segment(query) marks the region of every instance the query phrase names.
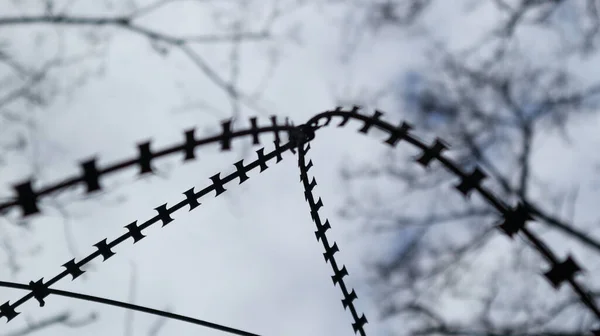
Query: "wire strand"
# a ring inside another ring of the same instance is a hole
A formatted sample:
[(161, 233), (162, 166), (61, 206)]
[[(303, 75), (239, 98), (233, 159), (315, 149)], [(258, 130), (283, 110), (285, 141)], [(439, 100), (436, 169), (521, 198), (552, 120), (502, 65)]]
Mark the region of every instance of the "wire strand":
[[(49, 288), (48, 287), (48, 292), (55, 295), (104, 304), (107, 305), (129, 309), (177, 320), (218, 330), (241, 336), (260, 336), (260, 335), (237, 329), (201, 320), (186, 316), (142, 306), (132, 304), (120, 301), (78, 293)], [(30, 290), (29, 285), (14, 282), (0, 281), (0, 287), (4, 287), (25, 290)]]

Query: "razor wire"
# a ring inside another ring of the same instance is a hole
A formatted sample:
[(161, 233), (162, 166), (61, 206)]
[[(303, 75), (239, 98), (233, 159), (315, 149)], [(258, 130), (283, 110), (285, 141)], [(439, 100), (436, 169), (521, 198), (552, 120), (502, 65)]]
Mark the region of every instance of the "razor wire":
[[(80, 268), (100, 256), (105, 261), (116, 254), (112, 249), (130, 238), (136, 243), (146, 236), (141, 232), (154, 223), (161, 222), (163, 227), (175, 220), (170, 215), (189, 205), (189, 212), (201, 205), (198, 199), (213, 191), (217, 197), (226, 191), (224, 185), (238, 178), (240, 184), (249, 179), (248, 172), (260, 166), (260, 173), (268, 168), (267, 162), (276, 158), (277, 163), (283, 159), (282, 154), (288, 150), (295, 154), (298, 148), (298, 164), (306, 201), (309, 205), (311, 216), (317, 227), (316, 238), (323, 244), (325, 261), (331, 265), (334, 273), (331, 281), (341, 289), (343, 307), (351, 313), (353, 320), (352, 327), (355, 333), (365, 336), (364, 325), (369, 323), (364, 315), (359, 315), (352, 302), (358, 297), (354, 289), (349, 292), (343, 278), (349, 274), (344, 264), (341, 268), (333, 255), (340, 250), (336, 243), (330, 244), (325, 234), (332, 227), (328, 220), (322, 221), (318, 212), (324, 205), (320, 197), (315, 201), (312, 191), (316, 184), (314, 177), (309, 183), (308, 171), (313, 165), (312, 161), (306, 162), (305, 156), (317, 130), (330, 125), (334, 117), (342, 119), (336, 127), (344, 127), (352, 120), (362, 122), (362, 127), (358, 129), (359, 133), (366, 134), (373, 128), (386, 132), (389, 136), (384, 143), (394, 148), (403, 141), (422, 151), (414, 161), (426, 169), (435, 160), (461, 180), (453, 187), (467, 199), (474, 191), (499, 212), (499, 224), (495, 226), (512, 240), (518, 234), (522, 234), (547, 261), (551, 268), (543, 274), (556, 291), (567, 282), (585, 306), (600, 320), (600, 310), (587, 289), (575, 280), (575, 276), (583, 270), (569, 253), (562, 262), (544, 242), (526, 227), (527, 222), (534, 220), (536, 213), (525, 201), (519, 201), (512, 207), (499, 199), (481, 183), (488, 177), (477, 165), (469, 172), (464, 171), (444, 154), (451, 147), (443, 140), (436, 137), (430, 146), (411, 133), (413, 126), (405, 121), (396, 126), (381, 120), (382, 112), (377, 110), (370, 116), (358, 113), (361, 107), (355, 105), (349, 111), (340, 107), (317, 114), (302, 125), (295, 126), (291, 123), (279, 124), (276, 116), (271, 116), (272, 127), (258, 127), (256, 117), (250, 118), (251, 128), (233, 132), (231, 119), (223, 122), (221, 134), (199, 140), (195, 138), (193, 129), (185, 131), (185, 139), (183, 144), (153, 152), (150, 148), (150, 141), (138, 144), (139, 156), (99, 169), (94, 158), (81, 163), (82, 174), (35, 191), (31, 180), (13, 186), (16, 195), (12, 201), (0, 203), (0, 213), (6, 213), (12, 208), (20, 208), (23, 216), (29, 216), (40, 212), (39, 203), (42, 198), (54, 192), (76, 185), (85, 184), (87, 194), (101, 189), (100, 177), (137, 165), (140, 175), (154, 172), (151, 164), (153, 159), (183, 151), (185, 161), (196, 158), (194, 149), (202, 145), (219, 142), (223, 151), (231, 150), (232, 139), (252, 135), (254, 145), (260, 144), (260, 134), (273, 132), (275, 149), (266, 155), (263, 147), (256, 151), (257, 159), (245, 166), (242, 159), (234, 164), (236, 171), (222, 178), (219, 173), (209, 178), (213, 183), (196, 193), (193, 187), (184, 192), (185, 199), (168, 208), (166, 203), (155, 208), (157, 215), (138, 226), (137, 220), (125, 226), (127, 232), (108, 243), (106, 238), (93, 245), (97, 250), (76, 263), (74, 258), (61, 266), (66, 269), (46, 282), (42, 278), (35, 282), (31, 281), (27, 287), (30, 292), (11, 304), (9, 300), (0, 306), (0, 317), (6, 317), (9, 322), (21, 313), (14, 309), (34, 297), (43, 307), (44, 299), (54, 291), (49, 287), (68, 275), (74, 280), (85, 272)], [(287, 132), (289, 141), (281, 145), (280, 132)], [(600, 327), (590, 331), (595, 336), (600, 336)]]

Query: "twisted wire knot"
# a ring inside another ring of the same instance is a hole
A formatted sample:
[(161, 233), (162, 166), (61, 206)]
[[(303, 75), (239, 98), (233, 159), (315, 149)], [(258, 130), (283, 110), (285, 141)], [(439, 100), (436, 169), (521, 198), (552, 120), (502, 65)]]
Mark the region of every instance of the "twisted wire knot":
[(312, 125), (306, 124), (302, 124), (295, 127), (289, 131), (289, 140), (292, 147), (290, 150), (295, 154), (295, 148), (296, 148), (315, 138), (315, 133), (316, 127)]

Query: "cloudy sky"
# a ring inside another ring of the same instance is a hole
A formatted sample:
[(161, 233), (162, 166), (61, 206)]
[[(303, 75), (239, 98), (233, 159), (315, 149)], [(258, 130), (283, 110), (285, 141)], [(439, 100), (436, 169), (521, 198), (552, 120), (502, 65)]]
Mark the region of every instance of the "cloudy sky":
[[(115, 249), (117, 256), (105, 263), (95, 263), (85, 276), (73, 282), (64, 278), (54, 287), (124, 301), (133, 296), (135, 303), (186, 315), (263, 335), (335, 335), (352, 334), (350, 313), (342, 309), (340, 290), (332, 286), (330, 266), (324, 262), (298, 177), (297, 158), (288, 152), (283, 161), (263, 173), (250, 172), (251, 179), (239, 187), (233, 183), (219, 200), (207, 195), (201, 207), (192, 212), (175, 214), (176, 221), (164, 229), (148, 228), (146, 240), (134, 246), (124, 245)], [(152, 138), (152, 148), (168, 147), (182, 140), (184, 130), (194, 127), (204, 136), (217, 134), (221, 122), (233, 113), (226, 95), (180, 52), (173, 50), (165, 57), (159, 56), (142, 36), (113, 29), (102, 63), (94, 62), (66, 70), (60, 75), (74, 77), (83, 69), (103, 68), (103, 73), (47, 107), (28, 110), (38, 129), (29, 135), (36, 145), (28, 155), (12, 157), (10, 165), (3, 167), (4, 197), (11, 195), (10, 185), (35, 174), (38, 186), (80, 173), (78, 162), (97, 155), (100, 166), (136, 155), (136, 143)], [(233, 142), (235, 152), (221, 155), (216, 144), (198, 149), (198, 160), (183, 164), (179, 155), (155, 162), (164, 176), (137, 178), (135, 168), (103, 180), (107, 192), (82, 200), (80, 188), (64, 193), (56, 200), (65, 207), (60, 211), (48, 203), (42, 214), (31, 220), (32, 232), (13, 232), (18, 250), (26, 251), (39, 244), (44, 250), (32, 256), (22, 255), (19, 260), (23, 268), (16, 274), (2, 271), (4, 280), (23, 282), (56, 276), (65, 260), (79, 259), (93, 251), (92, 245), (104, 238), (113, 239), (123, 232), (123, 226), (134, 220), (144, 221), (154, 216), (154, 207), (166, 202), (179, 202), (184, 191), (194, 186), (198, 190), (210, 184), (209, 177), (220, 171), (224, 175), (233, 172), (233, 163), (246, 155), (247, 161), (253, 160), (255, 148), (248, 149), (250, 138)], [(271, 113), (301, 123), (314, 114), (335, 107), (332, 89), (338, 89), (347, 77), (338, 63), (336, 27), (325, 16), (316, 17), (314, 7), (294, 13), (289, 21), (302, 23), (304, 47), (285, 42), (273, 45), (281, 49), (281, 63), (264, 92), (262, 115), (243, 106), (236, 127), (248, 126), (247, 117), (258, 115), (260, 125), (268, 125)], [(309, 155), (315, 165), (312, 171), (319, 184), (315, 191), (326, 204), (320, 214), (329, 218), (333, 228), (329, 233), (341, 248), (336, 258), (348, 268), (347, 286), (356, 288), (358, 309), (372, 322), (366, 327), (369, 335), (383, 335), (362, 280), (361, 247), (366, 241), (348, 236), (353, 224), (336, 216), (344, 190), (337, 175), (341, 157), (358, 158), (380, 147), (376, 140), (359, 136), (351, 129), (342, 130), (331, 129), (320, 132)], [(112, 335), (125, 333), (131, 320), (131, 335), (146, 335), (158, 319), (154, 316), (58, 297), (49, 297), (42, 309), (33, 300), (21, 306), (22, 315), (1, 330), (20, 331), (27, 319), (35, 321), (69, 309), (75, 318), (84, 319), (92, 312), (98, 312), (100, 319), (84, 329), (58, 326), (42, 330), (43, 335), (94, 335)], [(178, 35), (212, 31), (204, 6), (186, 1), (166, 7), (144, 22)], [(253, 92), (268, 70), (268, 44), (246, 43), (241, 46), (240, 85), (246, 92)], [(31, 43), (33, 26), (6, 31), (15, 42), (10, 48), (30, 61), (36, 52), (51, 53), (58, 43), (51, 33), (40, 48)], [(229, 45), (207, 45), (197, 49), (223, 76), (227, 77)], [(161, 329), (161, 335), (221, 335), (225, 333), (169, 320)], [(71, 15), (102, 15), (100, 9), (84, 1), (72, 5)], [(76, 27), (65, 28), (67, 52), (79, 48)], [(14, 301), (25, 293), (3, 288), (1, 297)], [(271, 134), (261, 136), (267, 151), (273, 148)], [(366, 81), (380, 81), (375, 64)], [(7, 4), (7, 13), (16, 15), (20, 12)], [(201, 102), (214, 106), (215, 110), (198, 107)], [(132, 276), (136, 279), (134, 293), (129, 290)], [(41, 13), (32, 3), (28, 14)], [(284, 23), (274, 29), (283, 32), (288, 24)], [(51, 30), (49, 26), (39, 26), (38, 31)]]
[[(268, 125), (271, 113), (300, 124), (316, 113), (336, 107), (335, 97), (351, 98), (390, 82), (396, 82), (406, 70), (423, 64), (419, 42), (364, 41), (348, 63), (339, 63), (345, 49), (340, 38), (343, 14), (335, 7), (302, 6), (273, 27), (281, 35), (296, 23), (302, 25), (302, 46), (284, 40), (276, 43), (243, 43), (240, 50), (239, 84), (244, 92), (253, 93), (269, 69), (270, 47), (278, 47), (280, 61), (260, 100), (261, 111), (243, 105), (233, 106), (225, 93), (180, 51), (172, 48), (164, 57), (154, 51), (146, 38), (131, 32), (112, 30), (100, 58), (62, 71), (53, 77), (59, 85), (72, 82), (84, 69), (102, 72), (44, 108), (21, 106), (35, 122), (36, 130), (27, 134), (33, 145), (24, 155), (14, 155), (2, 168), (2, 198), (11, 196), (10, 186), (35, 175), (38, 187), (79, 173), (78, 162), (97, 155), (100, 166), (136, 156), (136, 144), (151, 139), (153, 148), (163, 148), (180, 142), (186, 129), (195, 127), (202, 136), (216, 135), (222, 122), (238, 107), (240, 116), (235, 128), (248, 126), (248, 117), (258, 115), (260, 125)], [(212, 193), (200, 200), (202, 206), (189, 213), (181, 211), (174, 215), (175, 221), (165, 228), (153, 227), (145, 231), (147, 238), (134, 246), (126, 243), (114, 249), (117, 255), (105, 263), (95, 262), (84, 276), (72, 282), (67, 278), (57, 283), (56, 288), (125, 301), (182, 314), (262, 335), (353, 335), (350, 313), (342, 309), (340, 290), (331, 284), (331, 267), (323, 261), (321, 244), (314, 239), (314, 227), (299, 179), (296, 156), (288, 151), (280, 164), (270, 163), (266, 172), (252, 171), (244, 185), (229, 184), (227, 192), (215, 200)], [(102, 180), (106, 191), (86, 199), (80, 187), (42, 204), (42, 214), (31, 219), (32, 231), (15, 230), (3, 222), (3, 229), (20, 252), (40, 246), (43, 250), (35, 255), (19, 254), (22, 269), (15, 275), (7, 269), (0, 270), (3, 279), (22, 283), (55, 276), (67, 260), (80, 259), (93, 251), (92, 245), (105, 238), (112, 240), (124, 232), (123, 226), (137, 220), (141, 222), (153, 217), (156, 205), (179, 202), (185, 189), (206, 187), (215, 173), (226, 175), (234, 171), (233, 163), (240, 159), (253, 160), (257, 148), (273, 149), (271, 134), (262, 135), (262, 145), (250, 148), (250, 138), (234, 141), (234, 152), (222, 154), (216, 144), (198, 148), (198, 159), (184, 164), (178, 155), (155, 161), (161, 176), (137, 177), (135, 168)], [(377, 320), (374, 299), (367, 284), (364, 262), (375, 254), (397, 249), (399, 242), (361, 235), (357, 224), (337, 216), (347, 191), (338, 175), (342, 163), (371, 160), (384, 150), (377, 133), (367, 136), (357, 134), (358, 124), (339, 129), (320, 130), (308, 155), (315, 164), (310, 172), (319, 183), (314, 193), (325, 202), (320, 214), (333, 225), (328, 234), (341, 247), (336, 259), (350, 270), (345, 282), (358, 293), (357, 308), (371, 321), (366, 327), (367, 335), (386, 336), (386, 324)], [(23, 314), (7, 325), (0, 324), (0, 335), (23, 328), (26, 320), (36, 321), (69, 309), (75, 318), (85, 319), (92, 312), (98, 312), (99, 319), (83, 329), (60, 326), (44, 329), (39, 335), (147, 335), (159, 318), (152, 316), (51, 295), (42, 309), (33, 299), (19, 308)], [(175, 35), (218, 31), (210, 18), (212, 7), (192, 0), (172, 4), (139, 22)], [(11, 40), (10, 52), (34, 65), (37, 55), (58, 52), (58, 37), (50, 26), (26, 26), (0, 31)], [(460, 8), (439, 6), (429, 20), (440, 20), (453, 29), (441, 29), (435, 33), (451, 45), (461, 46), (461, 41), (477, 39), (473, 27), (485, 27), (485, 7), (476, 21), (441, 20)], [(542, 163), (560, 150), (560, 143), (539, 150), (540, 173), (567, 181), (572, 162), (594, 148), (591, 142), (581, 143), (581, 153), (563, 147), (575, 158), (554, 163), (552, 173)], [(196, 47), (197, 52), (226, 79), (229, 73), (230, 44), (209, 44)], [(159, 335), (222, 335), (226, 333), (176, 321), (166, 321)], [(110, 15), (127, 12), (119, 7), (109, 11), (88, 1), (75, 1), (70, 10), (71, 15)], [(253, 29), (272, 5), (255, 1), (243, 10), (226, 9), (231, 16), (244, 13)], [(64, 28), (66, 50), (74, 54), (89, 47), (80, 40), (77, 27)], [(19, 9), (8, 3), (0, 5), (0, 16), (19, 15), (24, 7), (32, 15), (42, 13), (34, 0)], [(2, 301), (19, 299), (24, 292), (1, 289)], [(395, 124), (407, 116), (392, 110), (385, 118)], [(578, 132), (593, 135), (595, 123), (588, 122)], [(37, 40), (33, 30), (46, 34), (43, 43)], [(384, 112), (394, 104), (382, 102)]]

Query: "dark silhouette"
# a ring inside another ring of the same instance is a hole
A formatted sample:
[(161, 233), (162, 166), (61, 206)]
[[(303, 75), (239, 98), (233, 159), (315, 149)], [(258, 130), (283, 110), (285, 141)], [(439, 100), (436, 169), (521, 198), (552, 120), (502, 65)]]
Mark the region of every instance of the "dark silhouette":
[[(271, 117), (273, 126), (260, 128), (253, 117), (250, 130), (232, 131), (231, 120), (223, 122), (221, 135), (195, 141), (192, 131), (187, 131), (183, 144), (154, 152), (149, 149), (149, 141), (139, 146), (140, 150), (138, 157), (100, 169), (90, 169), (90, 164), (84, 162), (84, 171), (81, 177), (75, 177), (42, 189), (44, 193), (36, 192), (29, 183), (20, 184), (14, 201), (0, 205), (3, 210), (20, 207), (24, 216), (31, 216), (41, 211), (37, 205), (40, 195), (46, 195), (75, 184), (82, 183), (88, 186), (88, 193), (100, 190), (99, 178), (104, 174), (138, 165), (140, 174), (152, 173), (150, 162), (155, 157), (181, 152), (185, 154), (184, 161), (194, 158), (194, 149), (204, 144), (220, 142), (222, 151), (231, 150), (232, 139), (252, 135), (254, 145), (260, 143), (259, 134), (273, 132), (275, 149), (265, 155), (263, 147), (256, 151), (258, 158), (247, 165), (240, 161), (234, 164), (236, 171), (222, 178), (219, 173), (211, 177), (212, 184), (197, 192), (192, 188), (184, 192), (184, 199), (170, 207), (165, 203), (155, 208), (157, 215), (141, 224), (135, 221), (125, 226), (128, 231), (109, 243), (106, 238), (94, 245), (98, 250), (77, 262), (73, 259), (62, 265), (66, 269), (46, 282), (41, 279), (26, 286), (4, 282), (0, 286), (28, 288), (29, 293), (13, 303), (6, 302), (0, 306), (0, 315), (10, 321), (19, 315), (16, 308), (33, 297), (43, 306), (45, 297), (54, 293), (49, 287), (69, 275), (74, 279), (84, 274), (80, 267), (102, 255), (103, 261), (116, 255), (111, 249), (131, 237), (134, 244), (144, 238), (143, 230), (159, 221), (163, 227), (175, 220), (171, 217), (177, 210), (187, 207), (189, 212), (200, 205), (199, 198), (213, 191), (217, 197), (226, 191), (224, 185), (237, 179), (240, 184), (248, 179), (247, 172), (259, 166), (261, 172), (267, 169), (267, 161), (274, 159), (279, 163), (283, 158), (282, 154), (288, 150), (298, 150), (298, 163), (305, 192), (305, 198), (311, 210), (311, 216), (317, 227), (316, 238), (323, 243), (325, 261), (330, 263), (334, 272), (332, 282), (339, 286), (343, 294), (342, 305), (350, 311), (354, 320), (352, 326), (355, 333), (365, 336), (364, 326), (368, 319), (363, 315), (359, 316), (353, 304), (357, 296), (354, 290), (348, 291), (343, 279), (349, 273), (345, 266), (339, 267), (333, 255), (340, 250), (336, 243), (330, 244), (324, 233), (332, 227), (328, 220), (322, 221), (318, 213), (323, 204), (320, 198), (316, 199), (312, 192), (317, 183), (314, 178), (309, 182), (308, 171), (313, 165), (312, 161), (306, 162), (305, 156), (317, 130), (330, 125), (334, 118), (341, 119), (336, 127), (348, 126), (351, 120), (360, 122), (359, 133), (366, 134), (374, 127), (390, 135), (383, 143), (394, 148), (401, 143), (407, 143), (419, 149), (422, 153), (414, 159), (418, 165), (428, 169), (436, 161), (460, 180), (453, 188), (466, 198), (476, 193), (497, 212), (499, 231), (511, 238), (520, 233), (552, 266), (544, 275), (557, 290), (564, 283), (569, 283), (583, 304), (600, 320), (600, 311), (588, 291), (574, 278), (581, 269), (571, 255), (561, 262), (551, 249), (526, 227), (526, 223), (535, 219), (537, 215), (530, 205), (521, 201), (512, 206), (499, 199), (482, 184), (487, 175), (483, 169), (476, 167), (468, 173), (446, 156), (448, 147), (443, 140), (437, 139), (430, 146), (411, 133), (412, 126), (405, 122), (395, 126), (381, 120), (382, 112), (376, 110), (372, 116), (358, 114), (360, 107), (356, 106), (346, 112), (340, 107), (316, 115), (300, 126), (295, 127), (289, 123), (278, 125), (275, 117)], [(182, 317), (178, 319), (246, 336), (252, 334), (238, 330)], [(287, 132), (288, 141), (282, 145), (279, 132)], [(600, 335), (600, 330), (593, 330), (594, 335)]]

